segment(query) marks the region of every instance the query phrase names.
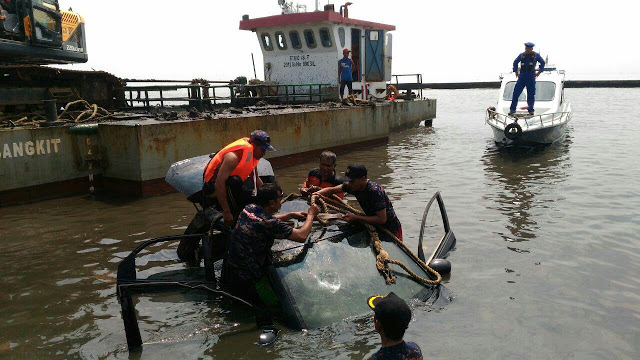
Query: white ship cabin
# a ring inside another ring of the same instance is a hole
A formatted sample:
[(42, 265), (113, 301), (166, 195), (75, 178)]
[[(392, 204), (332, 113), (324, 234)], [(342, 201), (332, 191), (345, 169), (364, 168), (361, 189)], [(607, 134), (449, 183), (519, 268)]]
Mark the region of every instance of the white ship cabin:
[(251, 19), (246, 14), (240, 24), (240, 29), (253, 31), (257, 35), (263, 54), (265, 81), (281, 84), (327, 84), (331, 86), (331, 92), (337, 99), (339, 85), (338, 72), (338, 60), (343, 58), (343, 49), (349, 49), (354, 63), (353, 74), (353, 91), (359, 98), (366, 99), (371, 97), (384, 98), (386, 94), (386, 83), (391, 80), (392, 39), (391, 31), (395, 30), (395, 26), (349, 18), (348, 3), (340, 7), (340, 12), (336, 12), (333, 5), (326, 5), (324, 11), (285, 13), (280, 15)]

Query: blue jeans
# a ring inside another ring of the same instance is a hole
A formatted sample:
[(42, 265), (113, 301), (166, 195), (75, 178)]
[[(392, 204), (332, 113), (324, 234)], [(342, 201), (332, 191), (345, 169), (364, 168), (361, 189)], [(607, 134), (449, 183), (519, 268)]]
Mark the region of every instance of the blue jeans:
[(520, 74), (515, 86), (514, 89), (510, 110), (512, 113), (516, 110), (518, 99), (524, 88), (526, 87), (527, 91), (527, 96), (528, 110), (530, 113), (534, 113), (535, 93), (535, 78), (533, 74), (529, 75)]

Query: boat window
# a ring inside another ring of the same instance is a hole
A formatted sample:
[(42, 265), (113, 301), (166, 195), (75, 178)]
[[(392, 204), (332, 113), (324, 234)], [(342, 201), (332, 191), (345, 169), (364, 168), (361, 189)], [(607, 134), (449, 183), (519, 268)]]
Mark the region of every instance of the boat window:
[(271, 38), (269, 34), (267, 33), (262, 33), (261, 37), (263, 46), (266, 51), (269, 51), (273, 50), (273, 46)]
[(338, 31), (339, 34), (340, 46), (344, 48), (345, 46), (345, 29), (342, 27), (340, 27)]
[(330, 33), (328, 29), (327, 28), (323, 28), (319, 30), (319, 31), (321, 42), (324, 47), (332, 47), (332, 41)]
[[(341, 320), (348, 317), (370, 313), (366, 300), (369, 296), (379, 294), (384, 295), (392, 291), (404, 299), (418, 297), (424, 300), (432, 293), (433, 288), (424, 286), (413, 279), (399, 266), (391, 265), (397, 282), (392, 285), (387, 285), (383, 277), (377, 269), (374, 255), (366, 232), (360, 231), (352, 235), (335, 237), (318, 242), (294, 262), (282, 266), (276, 265), (273, 274), (279, 283), (277, 287), (286, 290), (285, 313), (297, 319), (287, 319), (291, 323), (306, 328), (318, 328)], [(391, 258), (401, 261), (417, 274), (426, 276), (425, 272), (405, 253), (382, 233), (383, 246)], [(296, 248), (284, 252), (295, 252)]]
[(304, 36), (306, 44), (308, 48), (314, 48), (317, 46), (314, 33), (313, 34), (313, 30), (309, 29), (305, 29), (307, 30), (304, 30)]
[[(554, 101), (556, 85), (554, 82), (544, 81), (536, 82), (536, 92), (535, 101)], [(511, 100), (512, 98), (516, 82), (514, 81), (506, 83), (503, 100)], [(527, 101), (526, 88), (521, 94), (518, 100), (521, 101)]]
[(285, 37), (283, 32), (276, 32), (275, 35), (276, 43), (277, 47), (281, 50), (283, 50), (287, 49), (287, 46)]
[(290, 31), (289, 36), (290, 36), (291, 46), (295, 49), (301, 49), (302, 47), (302, 45), (298, 31)]

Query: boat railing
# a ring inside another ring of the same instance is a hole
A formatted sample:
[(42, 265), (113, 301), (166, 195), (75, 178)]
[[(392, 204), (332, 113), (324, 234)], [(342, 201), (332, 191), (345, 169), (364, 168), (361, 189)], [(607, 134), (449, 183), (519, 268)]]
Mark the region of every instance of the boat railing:
[(570, 120), (571, 112), (562, 112), (548, 113), (536, 115), (528, 115), (522, 116), (518, 114), (514, 115), (510, 115), (499, 113), (491, 108), (487, 108), (485, 122), (489, 124), (497, 125), (500, 124), (505, 128), (509, 123), (518, 122), (525, 129), (535, 126), (537, 128), (553, 126)]
[[(398, 74), (390, 75), (395, 79), (395, 83), (391, 82), (391, 84), (395, 86), (398, 90), (406, 90), (409, 97), (413, 89), (419, 91), (419, 97), (422, 98), (423, 96), (423, 83), (422, 74), (418, 73), (413, 74)], [(400, 82), (399, 79), (402, 78), (409, 78), (407, 82)], [(411, 78), (415, 78), (415, 82), (411, 82)]]
[[(201, 111), (206, 107), (213, 105), (228, 104), (235, 106), (253, 105), (262, 99), (268, 103), (288, 104), (297, 103), (315, 103), (329, 100), (333, 96), (329, 88), (330, 84), (319, 83), (301, 84), (235, 84), (213, 85), (209, 82), (180, 84), (181, 81), (161, 81), (153, 80), (151, 84), (124, 86), (126, 108), (139, 108), (164, 107), (169, 104), (178, 105), (187, 105)], [(175, 82), (176, 84), (166, 85), (165, 82)]]

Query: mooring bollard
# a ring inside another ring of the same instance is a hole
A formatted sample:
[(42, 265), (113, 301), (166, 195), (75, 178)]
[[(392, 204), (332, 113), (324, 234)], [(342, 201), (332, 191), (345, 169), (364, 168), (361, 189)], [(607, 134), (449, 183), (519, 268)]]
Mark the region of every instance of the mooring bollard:
[(46, 122), (48, 123), (52, 123), (56, 121), (58, 116), (57, 111), (57, 103), (56, 99), (52, 99), (48, 100), (43, 100), (43, 103), (45, 112)]

